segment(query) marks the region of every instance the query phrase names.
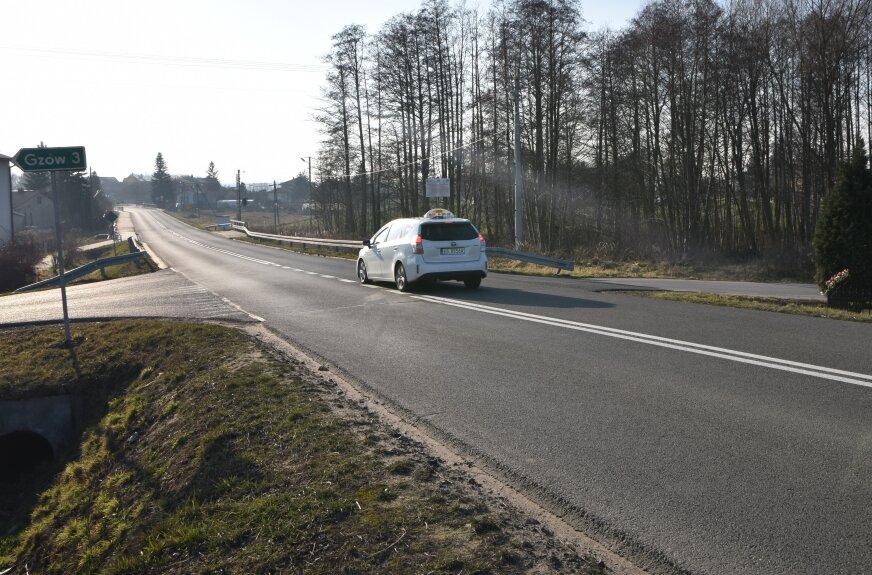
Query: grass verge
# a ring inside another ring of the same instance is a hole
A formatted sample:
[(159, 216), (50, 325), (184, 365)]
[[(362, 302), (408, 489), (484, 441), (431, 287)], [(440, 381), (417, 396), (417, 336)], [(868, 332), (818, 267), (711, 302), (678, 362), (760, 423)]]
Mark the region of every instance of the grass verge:
[(621, 293), (656, 299), (685, 302), (782, 313), (842, 320), (865, 322), (872, 322), (872, 311), (862, 312), (857, 312), (827, 307), (825, 303), (767, 298), (737, 296), (688, 292), (628, 290)]
[[(106, 267), (103, 272), (96, 271), (76, 281), (83, 283), (134, 276), (156, 271), (158, 267), (145, 252), (140, 261), (133, 261)], [(120, 242), (113, 246), (108, 246), (91, 250), (84, 252), (86, 262), (130, 253), (128, 242)]]
[[(150, 273), (158, 269), (147, 253), (144, 253), (139, 262), (132, 261), (105, 267), (103, 271), (97, 270), (83, 277), (77, 279), (72, 283), (87, 283)], [(77, 258), (72, 262), (66, 262), (65, 267), (67, 271), (96, 260), (130, 253), (128, 242), (120, 241), (115, 244), (77, 252)], [(41, 280), (53, 277), (58, 273), (53, 266), (43, 269), (39, 275)]]
[(74, 325), (74, 349), (63, 348), (57, 326), (0, 331), (0, 398), (9, 399), (69, 393), (83, 397), (83, 431), (78, 446), (59, 461), (0, 489), (0, 571), (11, 568), (13, 573), (388, 573), (600, 573), (602, 568), (553, 538), (547, 530), (488, 497), (457, 470), (446, 465), (345, 398), (327, 374), (309, 372), (301, 364), (237, 330), (215, 325), (138, 320)]
[[(796, 277), (773, 270), (764, 261), (740, 263), (719, 262), (710, 264), (685, 261), (678, 262), (662, 261), (611, 261), (593, 258), (575, 262), (575, 268), (572, 272), (560, 271), (559, 276), (578, 278), (659, 278), (737, 281), (786, 282), (807, 283), (812, 280), (807, 277)], [(488, 267), (493, 271), (538, 276), (553, 276), (557, 274), (557, 269), (500, 258), (490, 258)]]

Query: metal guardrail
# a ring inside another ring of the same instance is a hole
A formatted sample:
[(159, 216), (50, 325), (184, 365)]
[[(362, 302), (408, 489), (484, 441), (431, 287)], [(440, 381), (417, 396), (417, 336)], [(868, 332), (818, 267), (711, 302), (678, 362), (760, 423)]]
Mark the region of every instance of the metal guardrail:
[(230, 220), (231, 227), (236, 230), (244, 232), (247, 236), (262, 239), (284, 242), (292, 244), (297, 243), (340, 248), (359, 249), (362, 245), (361, 240), (343, 240), (314, 238), (290, 236), (253, 232), (247, 229), (244, 221), (236, 220)]
[[(105, 273), (105, 268), (111, 266), (142, 258), (145, 252), (140, 250), (134, 246), (137, 251), (122, 255), (103, 258), (65, 272), (64, 277), (66, 284), (91, 273), (99, 269), (103, 273)], [(40, 281), (14, 290), (14, 293), (22, 292), (45, 287), (50, 287), (59, 283), (60, 275), (55, 277)]]
[(547, 267), (553, 267), (562, 270), (570, 271), (574, 270), (574, 262), (567, 260), (563, 260), (546, 256), (513, 250), (506, 248), (486, 246), (486, 252), (489, 257), (494, 257), (517, 260)]
[[(361, 241), (312, 238), (288, 236), (255, 232), (248, 230), (244, 221), (236, 220), (230, 220), (231, 227), (236, 230), (244, 232), (247, 236), (257, 238), (290, 243), (308, 244), (340, 248), (350, 248), (357, 249), (362, 245)], [(505, 248), (487, 246), (486, 253), (490, 256), (526, 262), (547, 267), (551, 267), (568, 271), (574, 270), (574, 262)]]

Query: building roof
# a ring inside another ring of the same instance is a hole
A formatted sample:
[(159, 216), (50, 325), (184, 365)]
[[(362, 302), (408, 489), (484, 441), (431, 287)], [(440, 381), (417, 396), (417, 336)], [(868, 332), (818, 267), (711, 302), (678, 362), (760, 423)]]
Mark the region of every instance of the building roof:
[(22, 191), (13, 191), (12, 198), (13, 209), (17, 208), (21, 208), (27, 205), (38, 198), (39, 196), (49, 202), (54, 202), (50, 194), (37, 191), (29, 191), (26, 190)]

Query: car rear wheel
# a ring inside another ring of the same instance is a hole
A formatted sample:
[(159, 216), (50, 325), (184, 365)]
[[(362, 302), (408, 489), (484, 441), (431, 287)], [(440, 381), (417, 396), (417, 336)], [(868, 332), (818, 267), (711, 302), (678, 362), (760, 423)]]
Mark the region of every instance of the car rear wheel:
[(372, 282), (369, 278), (365, 262), (361, 259), (358, 263), (358, 277), (361, 284), (368, 284)]
[(467, 289), (475, 289), (479, 287), (481, 283), (481, 278), (472, 278), (464, 280), (464, 284)]
[(408, 281), (407, 281), (405, 269), (402, 263), (397, 263), (394, 276), (397, 290), (403, 292), (408, 291)]

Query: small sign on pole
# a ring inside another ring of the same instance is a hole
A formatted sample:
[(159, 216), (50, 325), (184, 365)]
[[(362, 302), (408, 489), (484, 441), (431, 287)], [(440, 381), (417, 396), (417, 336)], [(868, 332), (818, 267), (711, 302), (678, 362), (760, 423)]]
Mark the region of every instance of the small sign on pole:
[(432, 177), (427, 179), (426, 184), (426, 197), (431, 198), (450, 198), (450, 182), (449, 178), (434, 178)]
[(84, 147), (44, 147), (40, 148), (28, 148), (20, 149), (14, 158), (16, 164), (23, 172), (48, 171), (84, 171), (87, 166)]
[(59, 215), (59, 194), (54, 171), (83, 171), (87, 169), (85, 147), (42, 147), (20, 149), (13, 159), (16, 164), (23, 172), (51, 171), (51, 175), (54, 209), (58, 275), (62, 301), (65, 343), (68, 347), (72, 345), (67, 302), (61, 226)]

